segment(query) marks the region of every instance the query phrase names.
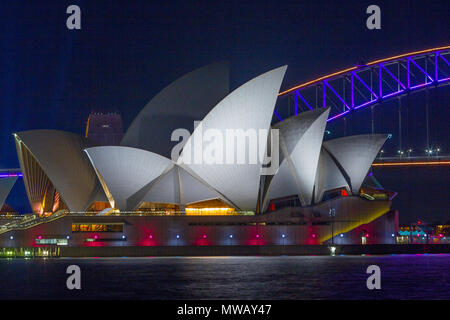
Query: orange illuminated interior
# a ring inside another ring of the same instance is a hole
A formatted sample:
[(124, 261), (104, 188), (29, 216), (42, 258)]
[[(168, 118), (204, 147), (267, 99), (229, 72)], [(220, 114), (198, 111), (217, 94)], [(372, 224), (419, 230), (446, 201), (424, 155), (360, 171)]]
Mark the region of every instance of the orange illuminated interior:
[(203, 201), (190, 204), (185, 208), (186, 215), (232, 215), (236, 214), (235, 209), (229, 206), (222, 201), (218, 199), (214, 199), (212, 200)]

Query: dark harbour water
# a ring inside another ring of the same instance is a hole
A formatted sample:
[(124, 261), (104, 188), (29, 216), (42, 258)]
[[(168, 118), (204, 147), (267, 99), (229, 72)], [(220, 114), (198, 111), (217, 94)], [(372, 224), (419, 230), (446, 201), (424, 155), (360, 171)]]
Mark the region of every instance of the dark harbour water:
[[(255, 257), (223, 257), (125, 258), (102, 258), (38, 260), (4, 259), (0, 260), (0, 299), (450, 299), (450, 255), (434, 255), (349, 256)], [(66, 285), (66, 267), (73, 264), (81, 267), (82, 290), (67, 290)], [(381, 290), (368, 290), (366, 286), (366, 268), (373, 263), (381, 268)]]

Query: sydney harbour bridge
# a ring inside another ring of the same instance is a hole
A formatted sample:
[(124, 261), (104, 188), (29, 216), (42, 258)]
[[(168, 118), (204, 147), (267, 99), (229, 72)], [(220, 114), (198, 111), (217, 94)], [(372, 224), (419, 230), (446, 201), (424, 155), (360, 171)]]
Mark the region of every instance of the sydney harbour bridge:
[[(406, 166), (445, 166), (450, 165), (450, 154), (430, 139), (430, 128), (432, 124), (429, 117), (431, 96), (430, 91), (435, 91), (450, 84), (450, 45), (418, 51), (405, 53), (360, 64), (316, 78), (280, 92), (278, 101), (274, 113), (274, 122), (282, 121), (288, 117), (301, 115), (302, 112), (318, 108), (331, 107), (330, 116), (328, 120), (330, 126), (338, 122), (343, 122), (343, 129), (340, 135), (348, 135), (347, 126), (353, 115), (364, 110), (370, 109), (370, 116), (364, 118), (368, 123), (369, 133), (377, 133), (377, 124), (375, 120), (375, 112), (383, 112), (383, 106), (389, 103), (396, 102), (398, 111), (397, 121), (391, 129), (392, 135), (396, 135), (396, 152), (387, 155), (383, 149), (373, 167)], [(418, 93), (425, 91), (426, 96), (424, 108), (422, 125), (414, 131), (423, 130), (427, 140), (421, 150), (413, 150), (405, 141), (403, 137), (408, 125), (405, 121), (405, 115), (408, 111), (408, 101)], [(0, 169), (0, 178), (15, 176), (22, 177), (21, 169)]]
[[(447, 150), (443, 150), (438, 141), (433, 141), (430, 137), (430, 128), (434, 125), (430, 119), (430, 104), (434, 95), (430, 93), (450, 84), (450, 45), (413, 52), (405, 53), (360, 64), (305, 82), (280, 92), (277, 106), (275, 112), (275, 121), (282, 121), (287, 117), (299, 115), (303, 112), (317, 108), (330, 107), (329, 127), (341, 121), (341, 135), (347, 135), (351, 133), (347, 130), (348, 122), (352, 120), (354, 114), (368, 109), (370, 113), (363, 118), (367, 123), (368, 133), (377, 133), (378, 129), (376, 121), (375, 112), (387, 112), (382, 108), (388, 104), (392, 109), (392, 103), (396, 104), (398, 114), (395, 121), (390, 128), (391, 136), (395, 136), (395, 152), (387, 154), (382, 150), (374, 166), (405, 166), (450, 165), (450, 157)], [(406, 119), (410, 100), (414, 98), (419, 92), (425, 92), (425, 103), (423, 107), (423, 117), (420, 126), (410, 129), (416, 131), (422, 130), (425, 137), (423, 148), (416, 150), (409, 145), (404, 136), (409, 129)], [(443, 141), (444, 137), (435, 140)]]

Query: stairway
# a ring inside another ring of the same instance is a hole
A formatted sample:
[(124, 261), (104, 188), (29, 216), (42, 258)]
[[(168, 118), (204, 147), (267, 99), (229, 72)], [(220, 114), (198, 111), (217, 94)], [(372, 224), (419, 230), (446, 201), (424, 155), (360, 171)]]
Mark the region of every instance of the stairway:
[(47, 223), (56, 220), (65, 216), (70, 213), (66, 210), (60, 210), (47, 217), (39, 217), (35, 215), (30, 215), (21, 220), (8, 223), (4, 225), (0, 226), (0, 234), (15, 230), (23, 230), (31, 228), (43, 223)]

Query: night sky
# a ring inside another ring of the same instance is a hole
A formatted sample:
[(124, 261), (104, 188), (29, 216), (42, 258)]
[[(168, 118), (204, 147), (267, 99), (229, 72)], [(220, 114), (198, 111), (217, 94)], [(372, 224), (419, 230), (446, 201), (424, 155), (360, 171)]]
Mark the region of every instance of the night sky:
[[(402, 53), (450, 44), (450, 5), (448, 0), (356, 1), (237, 1), (67, 1), (21, 1), (1, 2), (0, 8), (0, 168), (19, 167), (11, 132), (33, 129), (59, 129), (82, 134), (90, 110), (121, 112), (125, 129), (144, 105), (165, 86), (183, 74), (215, 61), (226, 60), (230, 62), (232, 89), (263, 72), (285, 64), (289, 65), (282, 89), (356, 64)], [(400, 192), (393, 207), (400, 210), (401, 222), (405, 223), (418, 217), (430, 222), (450, 220), (448, 183), (450, 176), (449, 169), (441, 168), (419, 173), (376, 172), (377, 178), (385, 187)], [(430, 112), (432, 145), (440, 147), (449, 155), (448, 128), (450, 90), (446, 87), (431, 91)], [(408, 128), (406, 143), (417, 151), (425, 147), (423, 118), (424, 93), (410, 97)], [(394, 137), (386, 146), (387, 150), (396, 151), (396, 116), (395, 103), (387, 103), (376, 110), (377, 132), (394, 133)], [(349, 134), (370, 133), (369, 113), (363, 111), (349, 119)], [(366, 7), (374, 3), (381, 7), (382, 30), (368, 30), (366, 26)], [(67, 30), (66, 25), (66, 8), (73, 3), (80, 6), (82, 14), (81, 30)], [(18, 182), (7, 202), (22, 212), (29, 211), (23, 184)]]

